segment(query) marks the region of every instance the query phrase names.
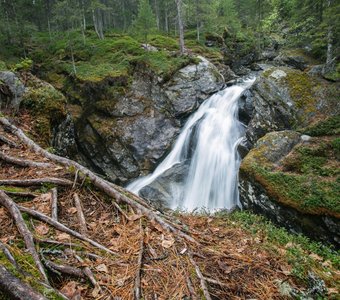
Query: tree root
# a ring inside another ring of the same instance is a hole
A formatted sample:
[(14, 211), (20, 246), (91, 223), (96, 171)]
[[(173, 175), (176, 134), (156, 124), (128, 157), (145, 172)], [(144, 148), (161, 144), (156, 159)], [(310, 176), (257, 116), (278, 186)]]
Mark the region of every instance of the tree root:
[(2, 135), (0, 135), (0, 141), (1, 143), (6, 144), (13, 148), (19, 148), (19, 146), (14, 142), (7, 138)]
[(26, 246), (28, 250), (32, 256), (40, 274), (41, 274), (45, 282), (49, 284), (48, 278), (45, 272), (43, 265), (40, 260), (39, 256), (35, 248), (33, 237), (26, 224), (22, 216), (20, 211), (17, 206), (11, 198), (6, 195), (3, 191), (0, 191), (0, 204), (6, 208), (14, 219), (19, 232), (23, 236)]
[(24, 283), (7, 270), (5, 267), (0, 265), (0, 290), (4, 291), (7, 294), (11, 296), (11, 299), (28, 300), (26, 299), (35, 300), (48, 300), (44, 296), (35, 291), (28, 285)]
[[(50, 153), (42, 148), (25, 135), (23, 131), (13, 125), (4, 117), (0, 117), (0, 122), (4, 127), (7, 130), (18, 137), (21, 141), (36, 152), (51, 160), (51, 161), (59, 163), (67, 167), (72, 167), (78, 170), (89, 178), (93, 185), (97, 187), (97, 188), (113, 198), (118, 202), (123, 202), (135, 209), (140, 214), (144, 215), (152, 222), (156, 222), (166, 231), (171, 232), (188, 241), (197, 245), (199, 244), (196, 240), (181, 230), (175, 227), (166, 220), (158, 213), (151, 209), (144, 206), (145, 201), (137, 196), (129, 197), (129, 192), (124, 190), (120, 192), (115, 188), (113, 184), (103, 179), (88, 169), (76, 162), (66, 158)], [(137, 198), (141, 200), (136, 201)]]
[(41, 213), (25, 207), (19, 206), (17, 207), (22, 211), (27, 213), (33, 217), (38, 219), (52, 226), (61, 231), (69, 234), (81, 240), (89, 243), (94, 246), (111, 254), (112, 254), (116, 255), (117, 253), (96, 242), (91, 239), (86, 237), (79, 233), (69, 228), (64, 225)]
[(57, 178), (49, 177), (45, 177), (47, 178), (30, 179), (16, 180), (18, 179), (8, 180), (0, 180), (0, 185), (7, 185), (24, 187), (35, 186), (39, 186), (47, 183), (48, 184), (53, 184), (61, 186), (72, 186), (73, 184), (74, 183), (66, 179)]
[(26, 160), (13, 157), (5, 154), (4, 152), (0, 151), (0, 159), (8, 163), (23, 167), (30, 167), (43, 168), (47, 168), (51, 167), (51, 164), (47, 163), (31, 161), (32, 160)]

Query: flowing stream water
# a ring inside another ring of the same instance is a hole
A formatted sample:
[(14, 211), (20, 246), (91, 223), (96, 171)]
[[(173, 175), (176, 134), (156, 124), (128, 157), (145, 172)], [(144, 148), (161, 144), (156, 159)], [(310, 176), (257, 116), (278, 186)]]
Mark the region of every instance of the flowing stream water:
[(182, 184), (173, 184), (171, 191), (171, 200), (168, 206), (173, 209), (179, 208), (191, 211), (198, 208), (204, 208), (209, 210), (230, 209), (239, 204), (238, 187), (238, 172), (241, 159), (238, 153), (237, 148), (244, 135), (245, 126), (238, 119), (238, 101), (244, 90), (250, 87), (255, 79), (249, 79), (218, 92), (202, 103), (198, 110), (188, 119), (169, 154), (158, 166), (152, 174), (140, 178), (128, 185), (127, 189), (136, 194), (174, 166), (180, 164), (188, 164), (188, 173)]

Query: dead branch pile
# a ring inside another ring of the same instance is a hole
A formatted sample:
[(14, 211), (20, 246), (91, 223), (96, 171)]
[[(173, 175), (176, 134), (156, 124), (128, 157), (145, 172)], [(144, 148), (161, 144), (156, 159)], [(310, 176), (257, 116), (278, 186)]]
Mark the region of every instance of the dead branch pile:
[[(32, 299), (53, 299), (53, 293), (68, 299), (240, 299), (284, 299), (279, 293), (275, 280), (287, 280), (294, 286), (292, 279), (283, 271), (289, 268), (279, 257), (271, 256), (240, 229), (223, 226), (220, 221), (202, 216), (165, 216), (146, 204), (144, 200), (116, 186), (74, 161), (52, 154), (41, 148), (5, 118), (1, 117), (0, 170), (0, 246), (0, 265), (0, 291), (18, 299), (27, 299), (20, 289), (28, 290)], [(50, 294), (41, 292), (49, 288)], [(12, 289), (13, 282), (18, 286)]]

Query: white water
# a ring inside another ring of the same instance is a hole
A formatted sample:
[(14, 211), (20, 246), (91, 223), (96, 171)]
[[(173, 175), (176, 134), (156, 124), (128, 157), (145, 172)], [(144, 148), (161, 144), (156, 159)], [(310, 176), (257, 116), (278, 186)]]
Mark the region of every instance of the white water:
[[(189, 172), (186, 181), (180, 186), (174, 185), (171, 195), (172, 202), (168, 204), (172, 209), (179, 208), (191, 211), (198, 208), (204, 208), (209, 210), (230, 209), (238, 204), (238, 171), (240, 163), (240, 158), (237, 152), (237, 147), (242, 139), (244, 132), (244, 126), (238, 119), (238, 101), (243, 91), (254, 83), (254, 78), (237, 85), (229, 87), (207, 99), (193, 115), (189, 118), (170, 153), (152, 174), (138, 179), (130, 184), (127, 189), (136, 194), (144, 187), (148, 185), (174, 165), (185, 161), (190, 158)], [(194, 143), (194, 150), (190, 149)]]

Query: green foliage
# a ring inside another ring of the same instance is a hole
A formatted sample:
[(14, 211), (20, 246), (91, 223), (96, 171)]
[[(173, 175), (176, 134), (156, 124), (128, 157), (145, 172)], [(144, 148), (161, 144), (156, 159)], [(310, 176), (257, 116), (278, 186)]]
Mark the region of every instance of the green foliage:
[(142, 35), (146, 43), (148, 40), (148, 34), (153, 30), (156, 28), (156, 19), (153, 13), (152, 9), (148, 0), (140, 0), (139, 2), (138, 9), (138, 13), (136, 19), (133, 24), (134, 31)]
[(0, 60), (0, 71), (6, 71), (8, 69), (6, 63), (5, 62)]
[(31, 60), (32, 59), (26, 58), (24, 59), (18, 63), (16, 64), (15, 65), (13, 68), (14, 71), (30, 71), (33, 65), (33, 61)]

